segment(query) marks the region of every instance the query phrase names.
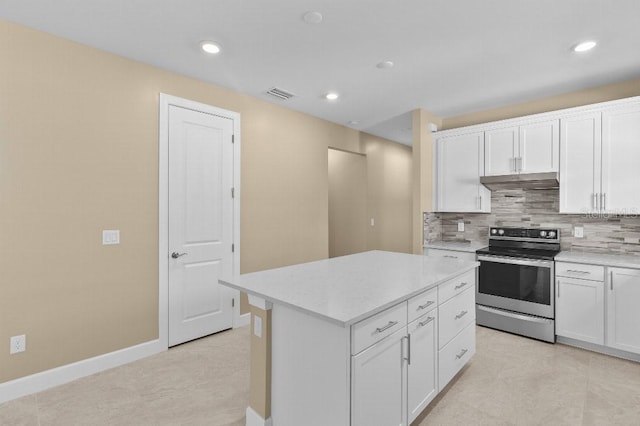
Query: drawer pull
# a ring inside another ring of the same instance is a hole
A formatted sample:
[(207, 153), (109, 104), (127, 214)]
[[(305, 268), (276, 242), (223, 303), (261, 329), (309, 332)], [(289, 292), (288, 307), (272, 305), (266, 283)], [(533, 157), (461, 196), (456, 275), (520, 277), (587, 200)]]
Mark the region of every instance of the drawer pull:
[(442, 257), (449, 258), (458, 259), (458, 256), (449, 255), (445, 255)]
[(463, 349), (460, 353), (456, 355), (456, 359), (461, 359), (468, 351), (467, 349)]
[(433, 301), (428, 301), (428, 302), (422, 305), (419, 305), (416, 310), (418, 311), (421, 310), (425, 309), (434, 303), (436, 303)]
[(435, 319), (434, 317), (427, 317), (427, 319), (423, 321), (418, 323), (420, 327), (422, 327), (426, 325)]
[(454, 287), (455, 290), (457, 290), (467, 285), (469, 283), (465, 282), (462, 282), (462, 283)]
[(388, 321), (390, 322), (386, 325), (385, 326), (376, 328), (376, 332), (379, 333), (383, 332), (388, 329), (398, 324), (398, 321)]
[(566, 270), (567, 273), (583, 274), (587, 275), (591, 274), (591, 273), (587, 271), (575, 270)]
[(456, 321), (458, 319), (460, 319), (465, 316), (468, 312), (463, 310), (464, 311), (462, 311), (457, 315), (455, 317)]

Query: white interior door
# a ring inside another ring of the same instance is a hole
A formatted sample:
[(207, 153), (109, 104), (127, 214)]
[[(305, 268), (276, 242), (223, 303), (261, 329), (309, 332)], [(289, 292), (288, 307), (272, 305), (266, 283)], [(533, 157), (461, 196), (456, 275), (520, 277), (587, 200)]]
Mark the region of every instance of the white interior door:
[(169, 347), (232, 327), (232, 290), (218, 284), (218, 276), (232, 274), (233, 204), (232, 196), (233, 174), (233, 120), (184, 108), (169, 106), (169, 312)]

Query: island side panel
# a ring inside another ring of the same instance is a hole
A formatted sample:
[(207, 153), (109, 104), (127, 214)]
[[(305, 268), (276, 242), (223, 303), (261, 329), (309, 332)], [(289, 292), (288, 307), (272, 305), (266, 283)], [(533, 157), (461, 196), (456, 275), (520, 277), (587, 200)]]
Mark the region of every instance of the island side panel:
[(272, 312), (272, 384), (271, 413), (274, 426), (327, 426), (348, 426), (350, 419), (350, 328), (340, 326), (282, 305), (274, 304)]

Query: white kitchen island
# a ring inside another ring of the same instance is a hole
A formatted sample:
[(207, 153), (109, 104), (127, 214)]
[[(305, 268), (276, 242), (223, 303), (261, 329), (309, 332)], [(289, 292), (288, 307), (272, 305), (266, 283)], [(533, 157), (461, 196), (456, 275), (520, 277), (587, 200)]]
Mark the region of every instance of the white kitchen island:
[[(385, 426), (408, 425), (468, 361), (475, 352), (475, 298), (476, 262), (379, 251), (357, 254), (220, 279), (222, 284), (248, 293), (252, 305), (271, 312), (270, 378), (270, 395), (264, 396), (269, 406), (265, 419), (256, 415), (251, 406), (247, 410), (247, 425), (261, 424), (279, 426), (322, 425), (348, 425)], [(252, 325), (254, 335), (266, 333), (259, 321), (254, 318)]]

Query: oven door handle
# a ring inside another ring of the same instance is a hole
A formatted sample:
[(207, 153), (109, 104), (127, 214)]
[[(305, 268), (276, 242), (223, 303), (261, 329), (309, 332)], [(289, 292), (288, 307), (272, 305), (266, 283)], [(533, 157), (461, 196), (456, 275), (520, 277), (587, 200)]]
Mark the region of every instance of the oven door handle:
[(547, 268), (553, 268), (553, 261), (543, 260), (526, 260), (515, 258), (506, 257), (500, 256), (486, 256), (480, 255), (476, 257), (478, 261), (483, 261), (496, 263), (511, 264), (526, 266), (542, 267)]

